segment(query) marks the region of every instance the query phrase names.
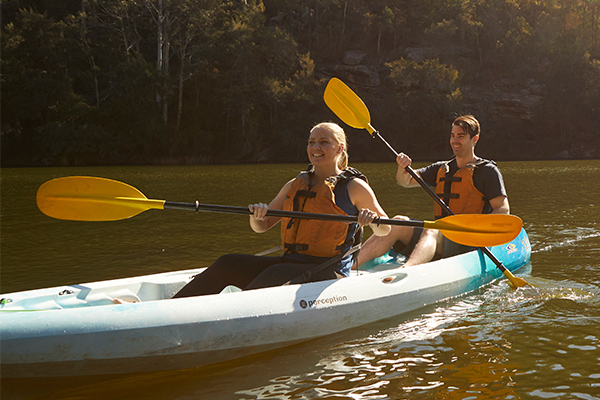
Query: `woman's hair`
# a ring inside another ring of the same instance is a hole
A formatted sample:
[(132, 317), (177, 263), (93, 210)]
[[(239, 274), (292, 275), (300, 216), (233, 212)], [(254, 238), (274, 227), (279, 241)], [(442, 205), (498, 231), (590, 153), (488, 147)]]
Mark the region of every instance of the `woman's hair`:
[(348, 155), (347, 150), (348, 146), (345, 132), (342, 127), (335, 123), (331, 122), (321, 122), (316, 125), (311, 129), (311, 133), (316, 129), (322, 128), (327, 130), (331, 132), (338, 144), (343, 144), (343, 151), (338, 161), (338, 167), (341, 171), (348, 167)]
[(480, 135), (480, 125), (476, 118), (472, 115), (464, 115), (455, 119), (452, 125), (455, 126), (460, 126), (464, 131), (464, 132), (469, 134), (470, 138), (476, 135)]

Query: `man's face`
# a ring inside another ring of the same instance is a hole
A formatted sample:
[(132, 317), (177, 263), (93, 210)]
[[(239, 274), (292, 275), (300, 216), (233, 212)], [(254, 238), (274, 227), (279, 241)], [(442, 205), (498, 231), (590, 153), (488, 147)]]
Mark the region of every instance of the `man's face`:
[(471, 138), (468, 133), (465, 132), (462, 127), (457, 125), (453, 125), (451, 133), (450, 142), (453, 152), (456, 157), (461, 157), (470, 156), (472, 153), (479, 136), (477, 134)]

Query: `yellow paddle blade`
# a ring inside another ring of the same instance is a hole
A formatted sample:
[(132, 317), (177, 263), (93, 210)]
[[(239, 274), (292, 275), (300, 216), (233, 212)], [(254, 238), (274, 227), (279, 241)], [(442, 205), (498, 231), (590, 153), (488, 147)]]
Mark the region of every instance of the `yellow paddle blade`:
[(337, 78), (331, 78), (324, 92), (324, 100), (328, 107), (346, 124), (354, 128), (361, 129), (365, 129), (372, 135), (376, 130), (370, 125), (370, 114), (368, 109), (362, 100), (345, 84)]
[(504, 268), (503, 273), (508, 279), (511, 286), (516, 289), (516, 288), (528, 286), (533, 286), (522, 278), (516, 277), (508, 270)]
[(424, 221), (424, 228), (429, 229), (438, 229), (448, 239), (460, 244), (476, 247), (484, 247), (500, 245), (509, 242), (518, 236), (522, 228), (523, 222), (519, 217), (513, 215), (493, 214), (457, 214), (435, 221)]
[(165, 200), (150, 200), (136, 188), (118, 181), (96, 177), (74, 176), (54, 179), (47, 182), (40, 186), (37, 193), (37, 205), (44, 214), (57, 219), (85, 221), (113, 221), (131, 217), (149, 209), (163, 209)]

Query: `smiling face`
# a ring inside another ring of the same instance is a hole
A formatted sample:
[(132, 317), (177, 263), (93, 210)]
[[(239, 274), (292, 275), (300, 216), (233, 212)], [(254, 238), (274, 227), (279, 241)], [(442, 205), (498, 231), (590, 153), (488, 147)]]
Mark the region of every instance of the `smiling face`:
[(468, 133), (465, 132), (463, 128), (457, 125), (453, 125), (451, 133), (450, 142), (454, 155), (458, 158), (465, 158), (472, 157), (474, 153), (474, 148), (479, 138), (479, 135), (476, 135), (471, 138)]
[(344, 150), (344, 144), (337, 141), (333, 132), (325, 126), (317, 126), (312, 130), (308, 140), (307, 152), (310, 162), (315, 166), (333, 164), (337, 166), (339, 158), (340, 158)]

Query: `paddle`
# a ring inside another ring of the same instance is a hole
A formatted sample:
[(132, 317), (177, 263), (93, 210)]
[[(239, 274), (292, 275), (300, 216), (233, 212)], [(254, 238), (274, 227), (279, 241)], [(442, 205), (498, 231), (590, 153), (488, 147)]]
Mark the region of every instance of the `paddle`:
[[(340, 80), (336, 78), (331, 78), (325, 90), (324, 96), (324, 100), (328, 107), (346, 124), (354, 128), (361, 129), (365, 129), (374, 137), (378, 138), (385, 143), (390, 150), (397, 156), (399, 155), (391, 145), (372, 127), (370, 119), (370, 114), (364, 102), (346, 85)], [(487, 255), (509, 280), (514, 287), (519, 287), (530, 285), (524, 279), (515, 277), (485, 246), (476, 246), (482, 247), (482, 251)], [(446, 212), (453, 216), (455, 215), (450, 209), (409, 165), (405, 169), (419, 184)]]
[[(228, 206), (196, 203), (180, 203), (149, 199), (137, 189), (127, 184), (113, 180), (95, 177), (74, 176), (53, 179), (40, 186), (37, 193), (37, 203), (40, 210), (48, 216), (59, 219), (83, 221), (111, 221), (129, 218), (150, 209), (173, 209), (241, 214), (252, 214), (247, 207)], [(515, 238), (521, 230), (522, 222), (518, 217), (506, 215), (477, 215), (466, 214), (447, 217), (434, 221), (401, 220), (378, 218), (373, 222), (383, 224), (413, 226), (439, 230), (449, 239), (468, 246), (491, 246), (505, 243)], [(343, 222), (355, 222), (359, 219), (355, 216), (320, 214), (294, 211), (268, 210), (267, 216), (338, 221)]]

